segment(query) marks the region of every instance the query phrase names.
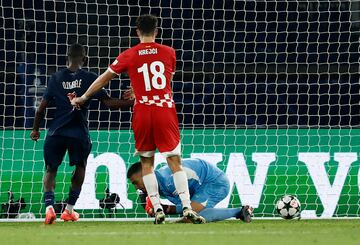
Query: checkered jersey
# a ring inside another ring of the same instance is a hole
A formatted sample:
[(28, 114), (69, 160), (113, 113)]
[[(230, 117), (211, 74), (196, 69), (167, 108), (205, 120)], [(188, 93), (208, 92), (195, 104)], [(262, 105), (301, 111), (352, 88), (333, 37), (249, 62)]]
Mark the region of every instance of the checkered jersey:
[(171, 95), (169, 94), (164, 94), (164, 95), (161, 99), (159, 95), (147, 96), (143, 96), (137, 101), (141, 104), (150, 105), (155, 105), (160, 107), (164, 107), (173, 108), (175, 107), (174, 100), (173, 100)]
[(170, 47), (153, 42), (151, 43), (141, 43), (121, 53), (109, 67), (108, 70), (113, 73), (118, 74), (125, 72), (128, 74), (131, 82), (131, 86), (134, 92), (136, 100), (135, 103), (149, 105), (155, 105), (161, 107), (175, 107), (172, 97), (173, 91), (172, 93), (171, 85), (172, 77), (176, 67), (176, 57), (175, 50)]

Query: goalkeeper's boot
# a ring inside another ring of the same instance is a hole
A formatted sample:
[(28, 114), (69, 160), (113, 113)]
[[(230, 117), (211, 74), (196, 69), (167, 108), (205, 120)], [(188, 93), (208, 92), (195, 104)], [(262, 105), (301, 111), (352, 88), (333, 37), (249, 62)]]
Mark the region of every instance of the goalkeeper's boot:
[(60, 219), (64, 221), (64, 222), (71, 221), (78, 221), (78, 220), (80, 216), (76, 211), (72, 211), (70, 214), (69, 210), (65, 209), (63, 213), (61, 215)]
[(56, 219), (56, 214), (54, 208), (52, 206), (48, 206), (46, 209), (45, 225), (46, 224), (54, 224)]
[(190, 221), (194, 224), (202, 224), (206, 223), (206, 221), (203, 217), (198, 214), (193, 210), (188, 208), (184, 208), (183, 210), (183, 214), (184, 218), (185, 218)]
[(155, 219), (154, 224), (161, 224), (165, 223), (165, 214), (163, 210), (162, 209), (158, 209), (155, 214)]
[(240, 211), (236, 217), (236, 218), (241, 220), (247, 223), (250, 223), (252, 219), (253, 213), (253, 208), (251, 206), (247, 205), (245, 206), (243, 206)]

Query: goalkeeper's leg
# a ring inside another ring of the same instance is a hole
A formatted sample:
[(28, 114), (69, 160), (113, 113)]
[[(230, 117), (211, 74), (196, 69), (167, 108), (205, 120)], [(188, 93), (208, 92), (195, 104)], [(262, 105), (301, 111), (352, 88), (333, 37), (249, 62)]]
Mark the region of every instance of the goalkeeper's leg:
[(236, 218), (248, 223), (251, 222), (253, 209), (249, 206), (245, 206), (241, 208), (204, 208), (199, 214), (205, 218), (207, 222), (212, 222), (225, 220), (231, 218)]
[(197, 211), (206, 221), (207, 222), (212, 222), (225, 220), (230, 218), (234, 218), (239, 219), (247, 223), (251, 222), (253, 214), (253, 208), (247, 205), (240, 208), (213, 208), (215, 203), (217, 204), (217, 202), (213, 202), (213, 198), (212, 200), (210, 196), (209, 199), (209, 207), (206, 207), (202, 204), (198, 202), (194, 201), (191, 202), (193, 209)]
[(153, 168), (154, 162), (154, 156), (148, 157), (140, 156), (142, 166), (142, 170), (143, 180), (148, 196), (150, 199), (155, 211), (155, 224), (160, 224), (164, 222), (165, 220), (165, 214), (160, 203), (160, 197), (158, 189), (158, 182), (155, 175)]

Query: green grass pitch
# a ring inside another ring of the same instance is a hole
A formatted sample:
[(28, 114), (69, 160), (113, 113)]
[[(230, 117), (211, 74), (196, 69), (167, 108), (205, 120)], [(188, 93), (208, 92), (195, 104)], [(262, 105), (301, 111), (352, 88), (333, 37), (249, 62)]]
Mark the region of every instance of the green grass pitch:
[(345, 245), (360, 244), (360, 219), (354, 220), (302, 220), (298, 221), (294, 220), (289, 221), (283, 220), (255, 220), (251, 223), (247, 224), (237, 221), (228, 221), (201, 225), (185, 224), (174, 224), (154, 225), (149, 222), (86, 222), (68, 223), (58, 222), (50, 226), (46, 226), (40, 222), (24, 223), (0, 223), (0, 245), (11, 244), (15, 245), (22, 244), (28, 245), (39, 244), (68, 244), (72, 245), (83, 244), (89, 245), (94, 244), (100, 245), (104, 244), (162, 244), (177, 245), (204, 244), (208, 245), (213, 244), (221, 245), (236, 244), (240, 245), (245, 244), (254, 244), (258, 245), (263, 244), (272, 245), (293, 244), (308, 244)]

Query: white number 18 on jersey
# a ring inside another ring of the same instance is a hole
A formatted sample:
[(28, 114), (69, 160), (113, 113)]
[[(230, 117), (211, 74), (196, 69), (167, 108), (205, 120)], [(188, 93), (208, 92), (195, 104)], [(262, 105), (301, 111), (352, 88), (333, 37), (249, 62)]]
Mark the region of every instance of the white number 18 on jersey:
[(151, 91), (152, 87), (155, 89), (161, 89), (165, 88), (166, 84), (166, 78), (164, 74), (165, 70), (165, 68), (164, 64), (160, 61), (155, 61), (150, 64), (150, 71), (153, 76), (152, 77), (151, 82), (150, 84), (149, 68), (148, 64), (144, 63), (142, 66), (137, 69), (138, 73), (143, 73), (143, 75), (145, 86), (145, 90), (147, 91)]

